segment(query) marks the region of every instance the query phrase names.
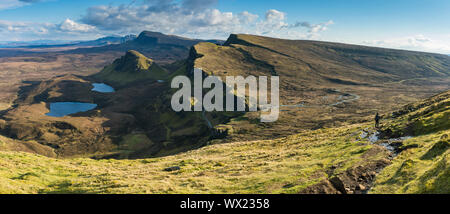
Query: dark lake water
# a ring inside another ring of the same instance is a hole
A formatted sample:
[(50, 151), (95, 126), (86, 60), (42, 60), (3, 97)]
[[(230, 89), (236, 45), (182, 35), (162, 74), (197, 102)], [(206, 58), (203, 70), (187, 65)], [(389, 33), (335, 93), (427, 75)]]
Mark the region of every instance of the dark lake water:
[(80, 112), (85, 112), (96, 108), (97, 104), (88, 103), (74, 102), (57, 102), (53, 103), (50, 103), (50, 112), (45, 115), (55, 117), (61, 117), (72, 114)]
[[(47, 116), (58, 117), (63, 117), (68, 115), (77, 113), (81, 112), (85, 112), (96, 108), (97, 104), (90, 103), (72, 102), (56, 102), (54, 103), (50, 103), (50, 112), (46, 114)], [(94, 91), (104, 93), (111, 93), (115, 92), (114, 88), (106, 84), (102, 83), (92, 83), (93, 87), (95, 87), (91, 90)]]
[(110, 86), (106, 84), (102, 83), (93, 83), (94, 88), (91, 90), (94, 91), (104, 93), (110, 93), (115, 92), (114, 88), (113, 88)]

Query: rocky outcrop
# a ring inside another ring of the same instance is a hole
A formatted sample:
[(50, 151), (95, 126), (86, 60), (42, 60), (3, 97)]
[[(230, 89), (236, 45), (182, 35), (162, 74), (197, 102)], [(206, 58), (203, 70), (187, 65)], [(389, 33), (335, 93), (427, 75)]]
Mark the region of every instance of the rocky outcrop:
[(367, 192), (370, 188), (374, 180), (377, 173), (385, 167), (391, 163), (388, 159), (382, 159), (380, 160), (374, 161), (351, 167), (344, 172), (335, 175), (331, 175), (329, 179), (321, 181), (317, 184), (308, 187), (300, 192), (300, 194), (362, 194)]
[(117, 88), (121, 88), (127, 85), (132, 83), (146, 81), (151, 80), (155, 81), (160, 80), (166, 80), (168, 76), (168, 71), (161, 67), (152, 60), (146, 57), (142, 54), (134, 50), (128, 50), (125, 55), (120, 58), (115, 60), (111, 65), (107, 66), (100, 72), (91, 76), (98, 81), (106, 82), (112, 85)]

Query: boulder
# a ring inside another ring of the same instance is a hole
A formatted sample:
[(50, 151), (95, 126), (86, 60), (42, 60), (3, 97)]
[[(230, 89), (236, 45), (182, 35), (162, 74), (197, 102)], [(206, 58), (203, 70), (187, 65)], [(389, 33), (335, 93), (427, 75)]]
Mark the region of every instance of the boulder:
[(164, 171), (168, 172), (177, 171), (181, 169), (179, 166), (173, 166), (171, 167), (165, 168)]

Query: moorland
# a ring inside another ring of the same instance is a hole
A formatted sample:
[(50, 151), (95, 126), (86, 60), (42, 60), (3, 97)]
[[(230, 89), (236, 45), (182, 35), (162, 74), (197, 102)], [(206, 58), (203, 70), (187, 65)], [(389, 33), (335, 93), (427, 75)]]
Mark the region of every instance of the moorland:
[[(446, 55), (315, 41), (288, 40), (241, 34), (231, 34), (227, 41), (190, 39), (153, 32), (143, 32), (135, 39), (116, 44), (59, 51), (26, 52), (11, 49), (0, 58), (0, 104), (0, 151), (0, 192), (5, 193), (448, 193), (449, 167), (448, 146), (449, 122), (450, 57)], [(170, 107), (170, 98), (174, 91), (170, 86), (171, 79), (177, 75), (191, 76), (194, 67), (203, 69), (205, 75), (228, 76), (280, 76), (280, 119), (273, 123), (260, 123), (258, 112), (174, 112)], [(95, 109), (62, 117), (48, 117), (50, 102), (84, 102), (98, 104)], [(92, 91), (92, 83), (106, 83), (114, 88), (116, 92), (108, 94)], [(383, 117), (380, 128), (374, 128), (373, 117), (378, 111)]]

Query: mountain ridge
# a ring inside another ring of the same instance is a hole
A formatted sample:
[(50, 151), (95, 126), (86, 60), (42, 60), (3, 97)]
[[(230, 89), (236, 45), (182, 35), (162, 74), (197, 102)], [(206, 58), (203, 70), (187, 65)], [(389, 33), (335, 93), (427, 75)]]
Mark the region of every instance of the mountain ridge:
[[(290, 40), (266, 37), (246, 34), (232, 34), (224, 44), (224, 46), (241, 45), (245, 45), (254, 46), (260, 48), (264, 48), (275, 53), (283, 55), (288, 57), (295, 58), (297, 55), (284, 53), (283, 49), (279, 46), (280, 44), (287, 45), (293, 45), (297, 48), (301, 48), (305, 49), (305, 53), (309, 53), (309, 55), (317, 54), (317, 50), (322, 52), (323, 56), (329, 57), (329, 54), (325, 53), (328, 51), (329, 53), (342, 55), (341, 59), (349, 58), (353, 56), (362, 57), (357, 54), (364, 56), (373, 56), (382, 55), (396, 57), (398, 57), (400, 61), (402, 57), (417, 56), (434, 57), (444, 61), (447, 70), (445, 74), (446, 76), (450, 75), (449, 69), (450, 63), (450, 57), (442, 54), (394, 49), (358, 45), (354, 45), (341, 43), (306, 40)], [(363, 61), (358, 63), (372, 69), (378, 69), (379, 72), (383, 70), (379, 68), (369, 64)], [(313, 49), (319, 46), (323, 46), (322, 49), (326, 49), (328, 50)], [(285, 51), (293, 49), (283, 46)], [(424, 59), (418, 58), (419, 61)], [(353, 59), (354, 61), (358, 60)]]
[(129, 50), (135, 50), (152, 59), (162, 64), (169, 64), (181, 60), (183, 60), (188, 56), (190, 47), (200, 42), (212, 42), (220, 44), (223, 42), (219, 40), (205, 40), (193, 39), (171, 35), (167, 35), (162, 33), (149, 31), (143, 31), (138, 35), (136, 39), (120, 44), (89, 48), (83, 48), (67, 51), (67, 53), (90, 53), (115, 52), (125, 52)]

